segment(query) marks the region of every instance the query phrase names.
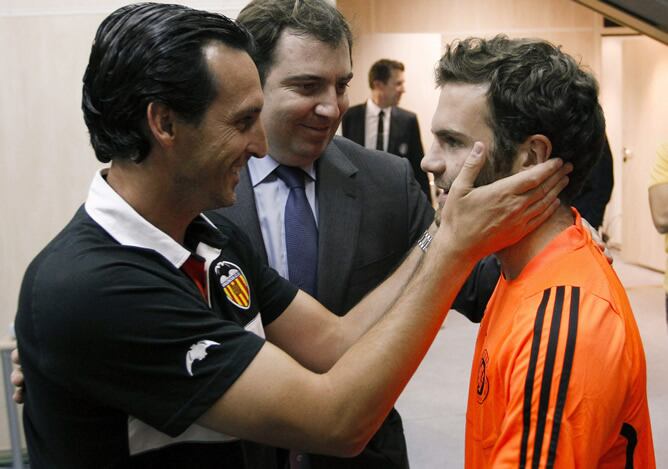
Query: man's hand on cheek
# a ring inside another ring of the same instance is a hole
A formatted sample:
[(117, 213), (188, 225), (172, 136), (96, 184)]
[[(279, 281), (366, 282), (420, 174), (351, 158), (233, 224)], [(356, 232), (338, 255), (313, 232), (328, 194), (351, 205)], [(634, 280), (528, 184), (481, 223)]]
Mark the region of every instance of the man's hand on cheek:
[(557, 196), (568, 183), (567, 175), (572, 169), (572, 165), (564, 165), (560, 159), (550, 159), (527, 170), (482, 187), (474, 188), (473, 184), (484, 163), (484, 145), (480, 142), (476, 142), (460, 173), (455, 180), (450, 190), (445, 204), (440, 213), (441, 231), (446, 231), (459, 248), (477, 258), (496, 252), (518, 241), (549, 218), (559, 205)]

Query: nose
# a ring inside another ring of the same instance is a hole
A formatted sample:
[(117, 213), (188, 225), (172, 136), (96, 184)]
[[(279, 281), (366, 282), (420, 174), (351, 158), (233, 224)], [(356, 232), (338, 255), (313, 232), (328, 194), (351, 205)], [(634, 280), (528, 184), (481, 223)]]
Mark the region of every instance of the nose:
[(333, 87), (323, 92), (315, 108), (315, 114), (332, 119), (338, 119), (342, 114), (346, 106), (347, 96), (338, 96), (334, 87)]
[(433, 142), (430, 148), (423, 157), (421, 161), (421, 169), (426, 173), (430, 172), (436, 175), (444, 173), (446, 168), (445, 159), (441, 157), (438, 144), (435, 142)]
[(267, 141), (266, 136), (263, 125), (261, 119), (257, 119), (254, 125), (253, 130), (250, 135), (251, 139), (247, 148), (249, 153), (259, 157), (263, 157), (267, 155)]

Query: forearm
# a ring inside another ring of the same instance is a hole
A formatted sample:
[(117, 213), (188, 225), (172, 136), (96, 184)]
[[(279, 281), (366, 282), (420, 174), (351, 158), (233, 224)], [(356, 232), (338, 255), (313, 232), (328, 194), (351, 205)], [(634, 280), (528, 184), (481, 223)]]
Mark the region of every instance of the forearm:
[(303, 368), (279, 349), (267, 343), (250, 365), (212, 409), (203, 416), (200, 423), (225, 433), (270, 444), (325, 454), (352, 456), (363, 448), (382, 422), (408, 381), (436, 335), (453, 299), (474, 263), (446, 243), (439, 243), (436, 238), (405, 290), (387, 314), (342, 355), (338, 362), (324, 374), (315, 374)]
[(649, 187), (649, 197), (650, 209), (653, 221), (654, 224), (658, 232), (663, 234), (668, 233), (668, 184), (659, 184)]
[[(380, 425), (424, 356), (438, 331), (454, 298), (474, 264), (473, 259), (462, 258), (456, 250), (449, 246), (436, 245), (436, 239), (419, 268), (387, 314), (356, 343), (347, 351), (325, 376), (334, 385), (337, 396), (333, 401), (341, 404), (336, 413), (338, 426), (364, 438), (369, 438)], [(360, 387), (354, 383), (364, 383)]]

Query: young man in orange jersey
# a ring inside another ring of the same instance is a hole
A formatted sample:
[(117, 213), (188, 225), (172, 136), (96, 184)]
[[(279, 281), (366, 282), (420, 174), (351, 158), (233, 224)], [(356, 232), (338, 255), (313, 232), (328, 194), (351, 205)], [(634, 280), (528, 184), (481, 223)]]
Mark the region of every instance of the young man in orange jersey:
[(422, 163), (423, 170), (433, 172), (443, 202), (470, 149), (485, 147), (487, 161), (476, 182), (479, 186), (524, 170), (555, 156), (574, 164), (569, 184), (560, 195), (561, 206), (541, 227), (498, 253), (503, 274), (485, 312), (476, 344), (469, 392), (466, 431), (466, 468), (520, 468), (557, 467), (562, 468), (655, 467), (646, 391), (646, 371), (643, 347), (624, 288), (570, 204), (600, 154), (604, 140), (604, 118), (597, 98), (598, 84), (571, 57), (545, 41), (497, 37), (491, 40), (471, 39), (449, 45), (437, 68), (437, 83), (442, 92), (432, 124), (435, 142)]

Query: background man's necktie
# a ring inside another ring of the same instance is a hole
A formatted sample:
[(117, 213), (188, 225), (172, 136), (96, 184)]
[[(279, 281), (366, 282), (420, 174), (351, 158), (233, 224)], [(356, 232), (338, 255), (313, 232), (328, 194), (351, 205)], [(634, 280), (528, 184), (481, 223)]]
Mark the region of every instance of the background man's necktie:
[(294, 284), (311, 295), (316, 295), (317, 281), (318, 234), (314, 216), (305, 194), (304, 182), (305, 172), (299, 168), (285, 166), (281, 165), (274, 170), (276, 174), (289, 188), (289, 195), (286, 203), (284, 220), (289, 280)]
[(376, 149), (379, 150), (384, 151), (384, 112), (385, 111), (381, 110), (378, 116), (378, 123), (377, 134)]

